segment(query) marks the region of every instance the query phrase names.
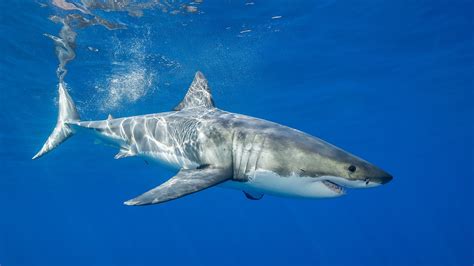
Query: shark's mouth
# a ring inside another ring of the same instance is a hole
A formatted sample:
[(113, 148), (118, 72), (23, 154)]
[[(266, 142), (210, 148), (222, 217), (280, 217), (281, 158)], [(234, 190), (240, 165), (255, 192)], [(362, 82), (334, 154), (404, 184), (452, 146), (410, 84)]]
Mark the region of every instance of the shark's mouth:
[(345, 189), (341, 186), (337, 184), (327, 180), (323, 180), (322, 183), (329, 189), (338, 194), (345, 194)]

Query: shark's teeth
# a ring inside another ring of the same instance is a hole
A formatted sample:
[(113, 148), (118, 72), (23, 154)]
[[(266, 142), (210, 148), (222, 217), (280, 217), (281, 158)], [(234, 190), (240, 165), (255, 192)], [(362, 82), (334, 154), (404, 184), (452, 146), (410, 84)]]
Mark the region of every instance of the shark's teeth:
[(327, 187), (333, 191), (339, 194), (344, 194), (345, 192), (344, 188), (330, 181), (324, 180), (321, 182)]

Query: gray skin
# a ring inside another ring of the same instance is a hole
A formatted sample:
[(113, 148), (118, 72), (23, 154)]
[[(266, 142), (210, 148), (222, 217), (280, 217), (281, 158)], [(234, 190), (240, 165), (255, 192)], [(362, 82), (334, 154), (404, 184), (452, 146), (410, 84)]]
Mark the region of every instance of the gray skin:
[(389, 182), (392, 176), (375, 166), (328, 143), (300, 131), (268, 121), (247, 116), (228, 112), (215, 108), (207, 81), (201, 73), (197, 72), (195, 78), (182, 102), (171, 112), (115, 119), (109, 116), (108, 120), (96, 121), (80, 121), (73, 103), (65, 88), (60, 85), (60, 110), (57, 126), (43, 148), (33, 159), (37, 158), (53, 149), (74, 133), (82, 131), (92, 133), (106, 142), (120, 149), (116, 159), (132, 156), (138, 156), (180, 169), (177, 175), (161, 185), (132, 200), (124, 203), (128, 205), (144, 205), (161, 203), (174, 199), (217, 185), (243, 190), (248, 199), (260, 199), (265, 193), (281, 196), (319, 198), (317, 197), (336, 197), (344, 194), (344, 187), (361, 188), (375, 186)]

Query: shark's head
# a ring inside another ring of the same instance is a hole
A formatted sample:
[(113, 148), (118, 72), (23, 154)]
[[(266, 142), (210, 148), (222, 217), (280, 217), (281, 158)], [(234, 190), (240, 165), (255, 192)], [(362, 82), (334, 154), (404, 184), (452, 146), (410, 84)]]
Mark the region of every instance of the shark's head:
[(328, 158), (328, 162), (326, 162), (326, 166), (321, 166), (317, 169), (324, 169), (323, 173), (321, 173), (320, 178), (321, 178), (339, 185), (350, 188), (366, 188), (378, 186), (390, 182), (393, 178), (391, 175), (378, 167), (366, 161), (347, 153), (341, 159), (340, 157), (334, 158)]
[[(292, 156), (282, 156), (281, 159), (285, 161), (283, 164), (292, 169), (292, 173), (302, 177), (311, 177), (312, 183), (323, 183), (331, 192), (319, 194), (316, 190), (314, 196), (329, 197), (339, 196), (345, 194), (345, 188), (367, 188), (379, 186), (389, 182), (394, 178), (390, 174), (378, 167), (333, 145), (316, 138), (302, 137), (303, 140), (292, 146), (291, 151)], [(280, 146), (277, 151), (286, 150)], [(291, 154), (286, 152), (280, 154)]]

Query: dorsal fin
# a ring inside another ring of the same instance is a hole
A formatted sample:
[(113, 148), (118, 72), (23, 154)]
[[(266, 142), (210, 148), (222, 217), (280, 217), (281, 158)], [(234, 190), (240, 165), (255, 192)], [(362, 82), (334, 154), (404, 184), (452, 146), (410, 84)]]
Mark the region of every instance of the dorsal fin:
[(109, 114), (107, 118), (107, 120), (111, 120), (115, 118), (110, 114)]
[(184, 98), (173, 110), (178, 111), (187, 108), (194, 108), (198, 107), (207, 108), (214, 108), (214, 103), (210, 89), (208, 85), (208, 82), (202, 73), (199, 70), (195, 75), (194, 79), (186, 94)]

